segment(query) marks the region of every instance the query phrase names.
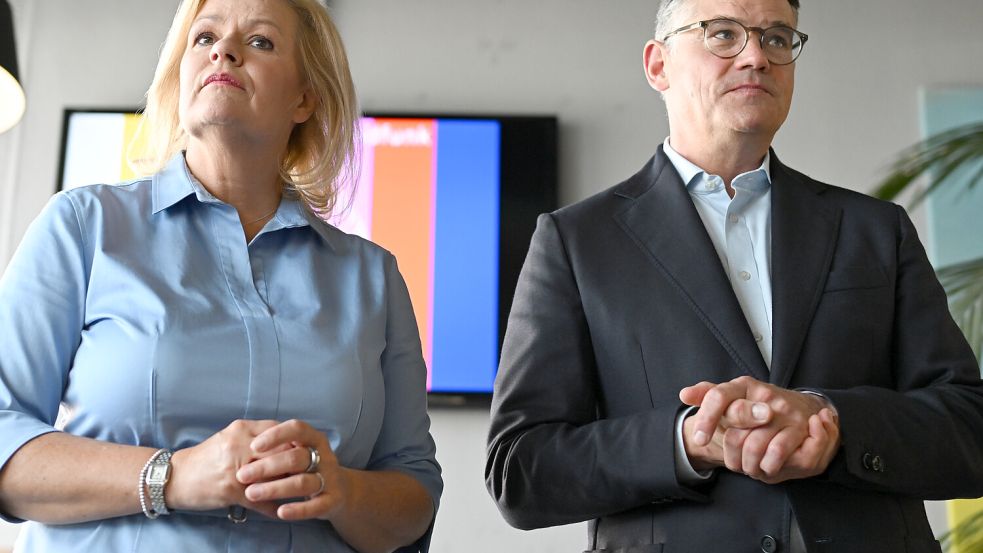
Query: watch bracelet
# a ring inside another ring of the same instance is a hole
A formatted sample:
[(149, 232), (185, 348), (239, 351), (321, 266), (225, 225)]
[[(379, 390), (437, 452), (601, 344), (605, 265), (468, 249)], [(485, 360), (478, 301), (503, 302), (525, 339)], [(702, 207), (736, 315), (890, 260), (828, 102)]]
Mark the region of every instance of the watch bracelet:
[[(149, 495), (151, 503), (150, 509), (158, 515), (169, 515), (170, 513), (165, 503), (164, 490), (167, 482), (166, 480), (158, 485), (148, 482)], [(170, 460), (172, 453), (170, 450), (165, 449), (155, 456), (154, 462), (162, 462), (167, 467), (169, 473), (170, 465)], [(148, 478), (151, 476), (148, 473)]]
[[(165, 507), (163, 511), (153, 510), (154, 502), (153, 493), (149, 499), (146, 489), (149, 487), (146, 481), (147, 475), (151, 466), (158, 457), (166, 454), (168, 460), (173, 453), (164, 447), (154, 452), (141, 469), (139, 476), (138, 487), (138, 494), (142, 511), (146, 517), (152, 520), (158, 518), (160, 514), (169, 514)], [(163, 495), (161, 492), (160, 502), (163, 503)], [(150, 507), (147, 506), (149, 501)]]

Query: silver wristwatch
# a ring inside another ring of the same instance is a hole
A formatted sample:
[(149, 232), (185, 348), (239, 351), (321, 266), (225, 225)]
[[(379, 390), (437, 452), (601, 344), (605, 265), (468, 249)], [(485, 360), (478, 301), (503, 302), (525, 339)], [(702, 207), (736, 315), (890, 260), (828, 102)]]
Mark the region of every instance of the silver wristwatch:
[(164, 490), (166, 485), (169, 480), (171, 472), (171, 465), (170, 460), (173, 453), (169, 450), (161, 450), (150, 461), (146, 475), (146, 484), (149, 491), (149, 495), (151, 504), (150, 509), (155, 515), (166, 515), (170, 514), (165, 502)]

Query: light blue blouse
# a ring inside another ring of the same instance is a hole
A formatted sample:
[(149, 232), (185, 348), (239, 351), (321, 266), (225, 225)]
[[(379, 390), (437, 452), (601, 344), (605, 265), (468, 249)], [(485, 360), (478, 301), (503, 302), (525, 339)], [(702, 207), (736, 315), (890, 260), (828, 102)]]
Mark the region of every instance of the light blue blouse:
[[(90, 186), (56, 194), (29, 229), (0, 282), (0, 469), (27, 440), (57, 430), (115, 443), (178, 449), (194, 446), (236, 419), (303, 419), (327, 435), (342, 465), (358, 469), (403, 471), (419, 480), (436, 504), (443, 488), (426, 410), (426, 370), (408, 292), (392, 255), (369, 241), (344, 233), (308, 214), (297, 200), (283, 199), (273, 220), (247, 245), (235, 208), (216, 199), (192, 178), (181, 154), (157, 175), (123, 184)], [(150, 521), (141, 514), (62, 527), (26, 522), (18, 541), (17, 551), (351, 551), (327, 522), (285, 523), (251, 513), (246, 524), (233, 525), (222, 511), (199, 513), (183, 512)]]

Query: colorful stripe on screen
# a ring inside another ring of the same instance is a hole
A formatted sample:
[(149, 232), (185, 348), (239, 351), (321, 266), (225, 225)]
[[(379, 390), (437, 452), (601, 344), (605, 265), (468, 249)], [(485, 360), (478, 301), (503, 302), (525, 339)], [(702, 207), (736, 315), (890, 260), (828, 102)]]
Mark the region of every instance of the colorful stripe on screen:
[(363, 146), (359, 184), (348, 215), (336, 223), (344, 230), (367, 237), (394, 253), (410, 290), (428, 368), (428, 389), (461, 392), (488, 391), (494, 379), (498, 340), (499, 163), (500, 126), (495, 120), (398, 119), (366, 118), (362, 120)]

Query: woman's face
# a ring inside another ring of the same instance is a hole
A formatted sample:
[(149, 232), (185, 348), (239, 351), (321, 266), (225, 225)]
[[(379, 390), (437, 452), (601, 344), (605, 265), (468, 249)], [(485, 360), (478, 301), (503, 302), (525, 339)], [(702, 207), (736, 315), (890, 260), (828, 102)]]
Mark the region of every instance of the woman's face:
[(269, 142), (271, 146), (285, 148), (292, 128), (310, 117), (314, 107), (314, 96), (300, 73), (297, 38), (299, 22), (297, 16), (284, 0), (208, 0), (193, 21), (180, 67), (180, 118), (183, 129), (198, 141), (231, 136), (256, 142)]

